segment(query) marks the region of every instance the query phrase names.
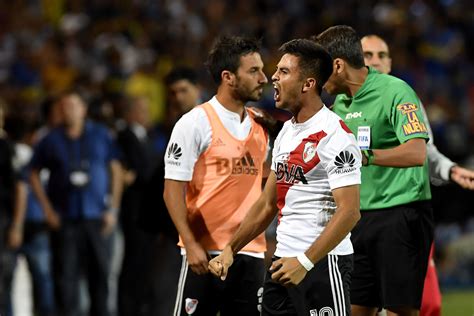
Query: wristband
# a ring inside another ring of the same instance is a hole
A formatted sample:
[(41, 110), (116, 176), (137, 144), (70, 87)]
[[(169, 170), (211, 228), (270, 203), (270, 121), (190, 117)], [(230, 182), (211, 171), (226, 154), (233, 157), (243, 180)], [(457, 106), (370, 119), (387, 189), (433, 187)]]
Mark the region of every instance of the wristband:
[(310, 271), (314, 266), (314, 265), (304, 253), (302, 253), (296, 257), (300, 264), (308, 271)]
[(372, 150), (370, 149), (366, 150), (362, 150), (363, 155), (366, 157), (367, 161), (366, 167), (368, 165), (372, 165), (374, 160), (374, 155)]

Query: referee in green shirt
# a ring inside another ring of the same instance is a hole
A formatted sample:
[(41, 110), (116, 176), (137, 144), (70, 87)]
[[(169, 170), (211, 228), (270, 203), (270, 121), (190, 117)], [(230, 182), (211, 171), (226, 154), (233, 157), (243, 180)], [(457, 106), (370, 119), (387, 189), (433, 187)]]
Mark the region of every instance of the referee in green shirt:
[(352, 232), (352, 241), (354, 245), (354, 267), (351, 290), (352, 315), (375, 315), (379, 308), (386, 308), (391, 315), (417, 315), (420, 307), (424, 281), (433, 231), (432, 211), (430, 201), (431, 197), (426, 159), (426, 143), (429, 138), (420, 107), (420, 102), (414, 91), (403, 81), (395, 77), (378, 72), (365, 66), (360, 40), (355, 31), (349, 26), (333, 26), (312, 39), (325, 47), (333, 57), (333, 73), (324, 87), (329, 94), (338, 94), (333, 109), (345, 122), (356, 136), (363, 155), (361, 194), (361, 219)]

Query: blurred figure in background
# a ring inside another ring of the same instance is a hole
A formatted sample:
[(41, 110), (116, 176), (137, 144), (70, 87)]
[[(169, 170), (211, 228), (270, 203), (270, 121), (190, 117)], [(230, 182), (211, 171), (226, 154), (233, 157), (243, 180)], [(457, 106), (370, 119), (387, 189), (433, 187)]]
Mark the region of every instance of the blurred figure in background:
[[(11, 223), (9, 226), (7, 243), (9, 250), (11, 266), (5, 269), (7, 281), (6, 287), (11, 297), (12, 283), (18, 254), (25, 255), (32, 278), (34, 305), (34, 315), (49, 316), (55, 315), (55, 302), (52, 276), (51, 271), (51, 254), (48, 230), (42, 209), (30, 189), (28, 181), (29, 165), (33, 152), (32, 146), (36, 143), (36, 134), (38, 127), (36, 123), (25, 119), (18, 115), (9, 119), (6, 127), (11, 138), (15, 143), (15, 154), (13, 162), (16, 171), (22, 174), (17, 187)], [(11, 306), (7, 315), (13, 315)], [(45, 181), (44, 172), (41, 178)]]
[(9, 294), (5, 284), (6, 280), (5, 269), (7, 265), (5, 253), (5, 247), (7, 226), (10, 221), (13, 207), (13, 199), (17, 182), (12, 162), (14, 155), (14, 150), (3, 128), (4, 126), (4, 118), (6, 114), (6, 107), (4, 103), (0, 101), (0, 315), (6, 315), (9, 298)]
[(165, 83), (167, 91), (168, 100), (167, 115), (167, 123), (174, 125), (177, 119), (192, 109), (198, 104), (200, 103), (200, 88), (197, 81), (197, 74), (193, 69), (186, 67), (176, 67), (165, 78)]
[[(59, 230), (60, 246), (60, 280), (61, 298), (60, 315), (75, 316), (79, 314), (79, 277), (84, 272), (88, 283), (91, 316), (109, 316), (107, 302), (109, 290), (108, 281), (111, 251), (110, 244), (110, 237), (116, 223), (122, 189), (121, 174), (116, 145), (105, 127), (86, 120), (87, 107), (79, 95), (73, 92), (67, 92), (59, 98), (63, 115), (64, 126), (52, 130), (37, 146), (34, 153), (30, 178), (32, 187), (44, 212), (46, 220), (51, 227)], [(50, 177), (46, 192), (40, 183), (39, 172), (43, 169), (49, 169)]]
[[(59, 98), (51, 96), (47, 96), (40, 106), (41, 117), (43, 124), (37, 132), (35, 147), (52, 129), (60, 127), (63, 123), (63, 116)], [(61, 300), (60, 277), (61, 264), (60, 257), (60, 239), (58, 231), (56, 230), (49, 229), (51, 257), (51, 266), (56, 307)], [(46, 188), (49, 180), (50, 173), (48, 169), (43, 169), (39, 174), (43, 187)], [(31, 194), (35, 197), (33, 197), (37, 201), (36, 197), (30, 185)], [(29, 177), (31, 169), (29, 167), (27, 173)]]
[(120, 316), (135, 315), (145, 315), (146, 310), (149, 303), (145, 301), (145, 296), (150, 283), (148, 273), (150, 262), (150, 247), (152, 239), (138, 227), (138, 219), (140, 210), (144, 201), (145, 193), (159, 156), (153, 154), (151, 141), (148, 132), (150, 116), (148, 99), (143, 97), (130, 97), (127, 103), (125, 111), (125, 117), (126, 125), (124, 129), (119, 131), (117, 140), (123, 155), (122, 160), (124, 171), (124, 190), (121, 203), (120, 222), (124, 238), (124, 254), (119, 281), (118, 310)]
[(186, 67), (176, 67), (169, 72), (165, 78), (167, 97), (167, 105), (166, 110), (167, 118), (164, 122), (159, 124), (150, 132), (153, 154), (158, 156), (149, 185), (145, 188), (144, 201), (141, 206), (140, 227), (154, 236), (153, 243), (150, 273), (149, 277), (152, 282), (152, 288), (149, 294), (150, 316), (159, 315), (171, 315), (174, 307), (179, 276), (179, 267), (181, 263), (181, 256), (177, 247), (178, 235), (168, 212), (162, 196), (156, 194), (163, 191), (164, 165), (164, 157), (168, 141), (175, 123), (182, 115), (190, 110), (200, 102), (200, 87), (197, 80), (197, 74), (193, 69)]

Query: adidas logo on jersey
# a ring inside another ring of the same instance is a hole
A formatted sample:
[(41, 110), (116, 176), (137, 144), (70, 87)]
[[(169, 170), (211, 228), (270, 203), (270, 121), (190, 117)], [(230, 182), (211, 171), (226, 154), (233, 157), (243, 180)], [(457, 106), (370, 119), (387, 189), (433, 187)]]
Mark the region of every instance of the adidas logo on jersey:
[(255, 163), (253, 158), (249, 152), (246, 152), (244, 156), (240, 157), (235, 157), (231, 159), (223, 158), (218, 158), (216, 162), (217, 164), (217, 173), (220, 175), (228, 174), (230, 172), (235, 175), (237, 174), (241, 174), (258, 175), (258, 168)]
[(182, 151), (180, 147), (176, 143), (172, 143), (169, 147), (168, 152), (168, 158), (172, 158), (171, 157), (177, 160), (182, 156)]
[(336, 171), (334, 171), (338, 174), (349, 173), (357, 169), (354, 167), (355, 161), (353, 154), (348, 151), (341, 151), (338, 156), (337, 155), (334, 162), (336, 166)]

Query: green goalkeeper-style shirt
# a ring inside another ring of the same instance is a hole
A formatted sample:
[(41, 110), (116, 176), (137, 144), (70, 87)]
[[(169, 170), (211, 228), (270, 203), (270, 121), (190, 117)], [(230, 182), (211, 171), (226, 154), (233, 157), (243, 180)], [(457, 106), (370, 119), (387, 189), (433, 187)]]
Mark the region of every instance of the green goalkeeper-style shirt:
[[(420, 102), (414, 91), (403, 81), (395, 77), (380, 73), (369, 67), (369, 73), (363, 85), (352, 98), (344, 94), (338, 95), (332, 108), (344, 121), (356, 136), (362, 149), (386, 149), (393, 148), (413, 138), (429, 138), (420, 107)], [(428, 163), (421, 167), (396, 168), (371, 165), (362, 167), (361, 172), (362, 177), (361, 188), (361, 210), (381, 209), (413, 202), (431, 199), (428, 170)]]

